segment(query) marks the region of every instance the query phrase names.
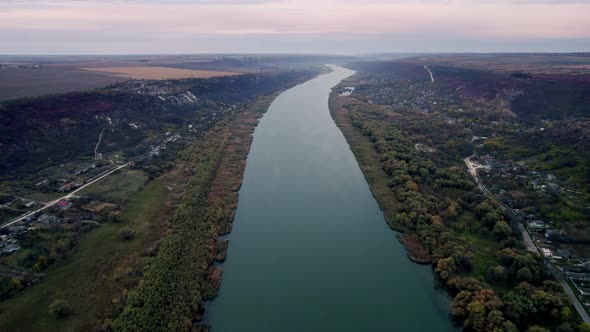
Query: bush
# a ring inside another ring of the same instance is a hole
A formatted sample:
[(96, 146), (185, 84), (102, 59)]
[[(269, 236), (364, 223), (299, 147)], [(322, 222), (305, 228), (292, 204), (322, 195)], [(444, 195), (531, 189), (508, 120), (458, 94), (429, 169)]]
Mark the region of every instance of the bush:
[(64, 318), (68, 316), (73, 312), (72, 308), (68, 302), (64, 300), (59, 299), (52, 302), (49, 306), (49, 312), (57, 318), (60, 319)]
[(135, 235), (135, 233), (133, 229), (129, 227), (124, 227), (120, 229), (119, 234), (122, 240), (129, 240), (133, 238)]
[(121, 221), (121, 215), (119, 211), (111, 211), (108, 215), (107, 219), (109, 222), (116, 223), (120, 223)]

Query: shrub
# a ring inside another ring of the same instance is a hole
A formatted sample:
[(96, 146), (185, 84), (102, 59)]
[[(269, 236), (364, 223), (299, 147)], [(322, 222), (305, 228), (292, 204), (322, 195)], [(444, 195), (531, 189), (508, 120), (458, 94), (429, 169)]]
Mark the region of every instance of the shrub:
[(52, 302), (49, 306), (49, 312), (57, 318), (60, 319), (64, 318), (68, 316), (73, 312), (72, 308), (68, 302), (64, 300), (59, 299)]
[(122, 240), (131, 240), (135, 235), (135, 233), (133, 229), (129, 227), (124, 227), (120, 229), (119, 234)]

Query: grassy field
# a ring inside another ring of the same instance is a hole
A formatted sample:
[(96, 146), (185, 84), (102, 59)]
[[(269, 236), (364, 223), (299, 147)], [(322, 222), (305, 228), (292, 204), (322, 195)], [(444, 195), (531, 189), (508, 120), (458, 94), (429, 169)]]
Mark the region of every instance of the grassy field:
[(111, 202), (119, 204), (127, 200), (148, 181), (148, 175), (144, 172), (140, 170), (126, 169), (121, 170), (82, 190), (79, 195), (83, 196), (87, 196), (93, 199)]
[(500, 262), (496, 256), (496, 253), (500, 247), (498, 242), (493, 239), (488, 238), (472, 232), (465, 232), (456, 234), (467, 243), (475, 249), (471, 252), (475, 253), (472, 267), (471, 276), (477, 278), (484, 278), (489, 268), (500, 264)]
[(236, 75), (238, 74), (233, 72), (183, 69), (164, 67), (139, 66), (135, 67), (121, 67), (99, 68), (80, 68), (80, 69), (91, 72), (106, 73), (122, 78), (145, 79), (151, 80), (170, 79), (193, 78), (205, 78)]
[[(74, 255), (65, 261), (54, 266), (47, 271), (47, 277), (36, 285), (0, 305), (0, 331), (69, 331), (92, 330), (113, 308), (113, 299), (118, 298), (129, 283), (135, 278), (133, 273), (140, 261), (142, 249), (157, 238), (157, 221), (163, 219), (167, 211), (166, 204), (167, 190), (161, 182), (157, 180), (146, 185), (144, 189), (132, 197), (123, 207), (121, 224), (107, 223), (87, 234)], [(66, 300), (74, 309), (73, 316), (63, 320), (57, 320), (48, 313), (48, 306), (57, 299)], [(136, 231), (135, 239), (123, 242), (119, 235), (119, 230), (127, 225)]]
[(393, 221), (397, 210), (395, 197), (388, 185), (390, 180), (382, 168), (382, 164), (372, 142), (357, 128), (353, 126), (350, 116), (349, 111), (346, 106), (346, 102), (353, 102), (351, 98), (342, 97), (332, 94), (330, 100), (330, 111), (333, 119), (344, 135), (361, 168), (373, 194), (382, 210), (384, 211), (384, 215), (391, 228), (398, 230), (403, 230), (403, 227)]

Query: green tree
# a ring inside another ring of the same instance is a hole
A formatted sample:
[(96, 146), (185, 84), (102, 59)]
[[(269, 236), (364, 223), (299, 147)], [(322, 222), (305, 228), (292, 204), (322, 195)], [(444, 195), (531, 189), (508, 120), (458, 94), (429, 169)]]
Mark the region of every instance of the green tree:
[(472, 329), (476, 331), (485, 331), (486, 325), (486, 308), (483, 302), (476, 301), (471, 303), (467, 306), (467, 310), (469, 314), (468, 318), (465, 323), (465, 326)]
[(500, 240), (505, 239), (511, 236), (512, 234), (512, 230), (511, 228), (506, 221), (502, 220), (498, 222), (494, 226), (493, 230), (493, 234), (497, 236)]
[(24, 279), (19, 277), (15, 277), (11, 279), (11, 283), (14, 288), (17, 289), (22, 289), (24, 286)]
[(48, 260), (47, 256), (43, 255), (42, 255), (38, 257), (37, 261), (33, 267), (33, 269), (37, 271), (41, 271), (45, 270), (48, 266)]
[(501, 265), (497, 265), (489, 268), (488, 273), (489, 278), (494, 281), (499, 282), (504, 282), (506, 279), (506, 268)]
[(523, 267), (517, 271), (516, 278), (517, 281), (531, 281), (533, 277), (533, 275), (531, 271), (528, 267)]
[(545, 328), (538, 326), (532, 326), (526, 331), (529, 332), (551, 332), (551, 331)]

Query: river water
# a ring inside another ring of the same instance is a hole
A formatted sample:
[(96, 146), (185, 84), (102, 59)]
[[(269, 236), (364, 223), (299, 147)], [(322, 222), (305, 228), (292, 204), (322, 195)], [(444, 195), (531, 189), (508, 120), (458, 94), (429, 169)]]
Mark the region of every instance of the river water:
[(444, 290), (437, 289), (431, 267), (416, 265), (409, 261), (402, 246), (388, 227), (350, 148), (329, 114), (328, 99), (331, 88), (355, 72), (333, 65), (334, 71), (287, 90), (276, 98), (256, 128), (240, 194), (236, 215), (219, 295), (207, 308), (207, 318), (214, 332), (269, 331), (455, 331), (449, 318), (449, 299)]

